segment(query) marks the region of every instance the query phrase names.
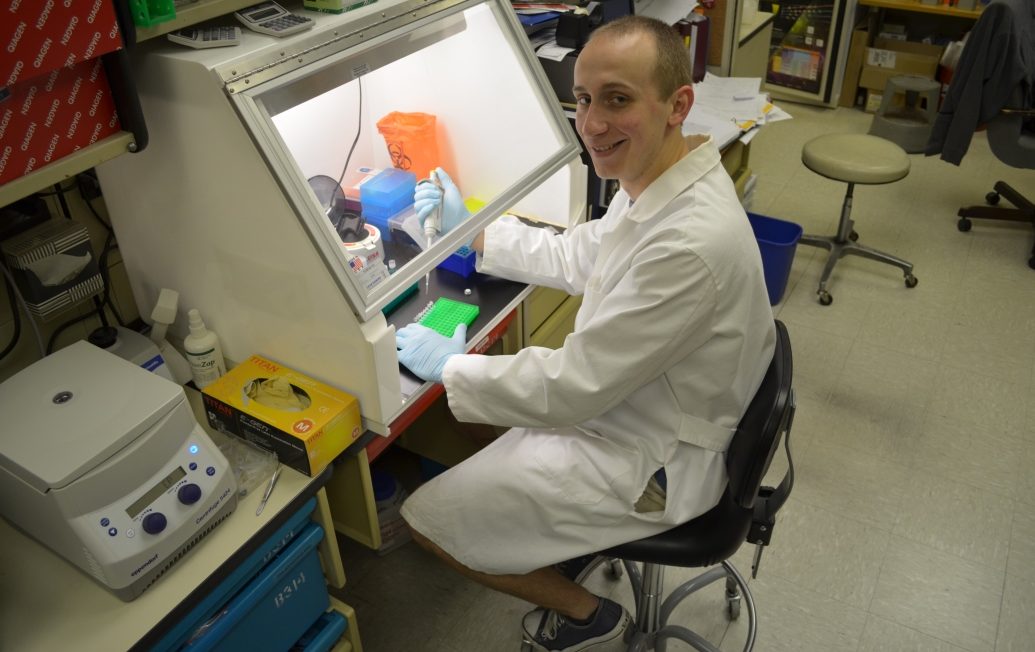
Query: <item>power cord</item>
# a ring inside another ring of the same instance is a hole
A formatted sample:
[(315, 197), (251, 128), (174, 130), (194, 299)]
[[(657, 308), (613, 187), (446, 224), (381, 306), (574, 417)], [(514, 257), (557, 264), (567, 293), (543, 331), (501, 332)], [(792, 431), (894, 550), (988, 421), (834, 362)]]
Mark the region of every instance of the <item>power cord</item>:
[(357, 122), (357, 131), (353, 142), (348, 153), (344, 166), (338, 181), (338, 186), (340, 187), (348, 168), (352, 156), (361, 133), (362, 125), (362, 79), (358, 76), (357, 81), (359, 90), (358, 95)]
[(14, 330), (9, 342), (0, 353), (0, 361), (12, 352), (19, 341), (21, 333), (21, 322), (20, 311), (14, 291), (8, 278), (4, 276), (4, 283), (7, 289), (8, 298), (13, 321)]
[[(16, 281), (10, 271), (5, 264), (0, 264), (0, 270), (3, 271), (8, 288), (17, 299), (25, 313), (27, 321), (35, 336), (41, 359), (46, 356), (48, 352), (47, 348), (44, 346), (43, 337), (38, 325), (29, 310), (26, 302), (17, 287)], [(12, 310), (15, 314), (17, 320), (17, 312)], [(4, 354), (6, 356), (6, 349)]]

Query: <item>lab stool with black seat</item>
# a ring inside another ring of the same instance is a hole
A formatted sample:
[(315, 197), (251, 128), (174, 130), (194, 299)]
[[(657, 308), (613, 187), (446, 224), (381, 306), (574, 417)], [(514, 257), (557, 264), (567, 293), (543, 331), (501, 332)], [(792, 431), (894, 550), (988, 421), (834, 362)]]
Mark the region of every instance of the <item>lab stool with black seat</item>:
[[(725, 580), (726, 614), (731, 620), (740, 617), (742, 601), (746, 608), (749, 626), (743, 651), (753, 650), (757, 629), (755, 603), (745, 579), (729, 560), (746, 541), (757, 546), (752, 566), (752, 577), (758, 572), (763, 547), (769, 544), (774, 530), (776, 514), (788, 498), (793, 485), (793, 465), (789, 441), (795, 408), (791, 343), (785, 324), (776, 320), (777, 340), (774, 355), (761, 384), (737, 427), (726, 454), (728, 485), (718, 505), (699, 517), (660, 534), (601, 551), (594, 563), (609, 562), (611, 578), (616, 576), (614, 560), (621, 560), (632, 586), (635, 603), (635, 619), (625, 634), (629, 652), (658, 649), (663, 650), (668, 639), (682, 640), (698, 650), (717, 652), (717, 647), (689, 628), (669, 622), (676, 607), (690, 595), (719, 580)], [(664, 573), (667, 566), (709, 569), (674, 589), (663, 601)], [(788, 470), (777, 487), (762, 486), (763, 480), (782, 441), (786, 449)]]
[(877, 136), (862, 134), (841, 133), (821, 135), (807, 142), (802, 149), (802, 162), (807, 168), (828, 179), (847, 183), (847, 190), (842, 206), (837, 232), (831, 236), (803, 235), (799, 244), (826, 248), (830, 253), (822, 271), (817, 291), (819, 303), (826, 306), (834, 301), (827, 287), (832, 272), (838, 260), (847, 255), (854, 255), (897, 267), (903, 271), (905, 286), (910, 289), (917, 285), (912, 263), (898, 257), (858, 243), (858, 235), (854, 228), (855, 223), (851, 216), (854, 188), (856, 184), (875, 185), (896, 182), (909, 174), (911, 160), (899, 145)]

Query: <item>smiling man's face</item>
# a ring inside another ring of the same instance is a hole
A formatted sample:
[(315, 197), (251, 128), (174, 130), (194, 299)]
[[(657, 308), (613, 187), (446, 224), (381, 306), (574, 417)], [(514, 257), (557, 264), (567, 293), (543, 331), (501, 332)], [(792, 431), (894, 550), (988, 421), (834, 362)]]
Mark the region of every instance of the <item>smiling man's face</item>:
[[(661, 98), (654, 76), (656, 46), (650, 34), (638, 32), (624, 35), (604, 35), (589, 42), (576, 60), (573, 92), (577, 102), (576, 129), (588, 150), (598, 177), (618, 179), (626, 192), (634, 199), (652, 182), (686, 152), (681, 148), (682, 138), (678, 132), (682, 119), (679, 104), (692, 100), (692, 92), (681, 100), (677, 92), (673, 97)], [(673, 127), (676, 131), (676, 139), (672, 138)], [(681, 109), (684, 117), (688, 107)]]

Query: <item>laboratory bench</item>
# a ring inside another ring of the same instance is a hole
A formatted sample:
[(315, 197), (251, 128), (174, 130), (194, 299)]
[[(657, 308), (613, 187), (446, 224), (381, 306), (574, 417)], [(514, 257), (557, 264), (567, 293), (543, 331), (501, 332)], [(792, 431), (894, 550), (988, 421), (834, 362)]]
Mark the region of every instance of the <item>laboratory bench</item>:
[[(528, 285), (478, 273), (466, 278), (452, 272), (436, 269), (431, 272), (429, 289), (420, 281), (416, 292), (386, 318), (397, 329), (416, 320), (417, 315), (430, 302), (442, 297), (477, 305), (480, 313), (468, 330), (468, 352), (488, 354), (511, 354), (528, 345), (559, 347), (572, 328), (581, 299), (553, 289)], [(471, 441), (447, 428), (438, 429), (435, 437), (413, 437), (409, 429), (443, 398), (444, 389), (441, 384), (422, 381), (400, 365), (403, 406), (390, 423), (388, 436), (368, 431), (335, 460), (336, 472), (326, 486), (335, 528), (344, 535), (373, 549), (382, 546), (370, 467), (395, 442), (435, 463), (450, 466), (474, 452)]]
[[(130, 602), (121, 601), (87, 575), (0, 518), (0, 548), (4, 551), (0, 568), (0, 649), (24, 652), (74, 649), (78, 652), (126, 650), (178, 649), (187, 635), (230, 600), (231, 607), (256, 586), (260, 579), (267, 585), (280, 579), (269, 575), (268, 570), (291, 552), (299, 559), (297, 567), (286, 567), (296, 585), (307, 561), (312, 568), (323, 568), (320, 579), (337, 588), (344, 586), (345, 578), (324, 487), (334, 472), (331, 466), (314, 478), (284, 467), (262, 513), (255, 515), (264, 491), (255, 490), (240, 498), (235, 512), (206, 536), (138, 598)], [(346, 621), (344, 633), (328, 647), (311, 648), (361, 652), (362, 648), (353, 609), (328, 595), (330, 610), (326, 614)], [(292, 591), (274, 585), (272, 590), (281, 592), (260, 598), (260, 608), (275, 609), (287, 620)], [(314, 585), (311, 571), (306, 577), (306, 600), (322, 600), (327, 590), (322, 581)], [(200, 423), (205, 426), (199, 392), (187, 387), (187, 394)], [(204, 649), (204, 641), (198, 640), (197, 649)], [(301, 587), (295, 586), (295, 595), (302, 595)], [(306, 556), (304, 545), (314, 549)]]

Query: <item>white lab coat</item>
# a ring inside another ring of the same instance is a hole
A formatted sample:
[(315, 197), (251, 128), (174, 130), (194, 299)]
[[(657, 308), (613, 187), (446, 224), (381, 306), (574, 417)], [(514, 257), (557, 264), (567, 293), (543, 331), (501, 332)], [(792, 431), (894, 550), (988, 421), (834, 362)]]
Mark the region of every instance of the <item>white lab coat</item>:
[[(775, 333), (756, 240), (711, 138), (701, 138), (697, 147), (650, 185), (633, 205), (623, 191), (616, 194), (605, 217), (557, 235), (510, 220), (499, 220), (485, 231), (485, 251), (478, 264), (481, 272), (584, 295), (572, 332), (558, 351), (532, 346), (510, 356), (452, 356), (444, 367), (443, 380), (450, 408), (459, 420), (512, 427), (485, 449), (422, 486), (403, 506), (402, 515), (414, 527), (467, 567), (487, 573), (524, 573), (570, 558), (660, 532), (698, 516), (716, 504), (726, 485), (724, 454), (735, 427), (761, 381), (774, 351)], [(665, 511), (641, 513), (633, 508), (654, 473), (665, 466), (668, 485)]]

